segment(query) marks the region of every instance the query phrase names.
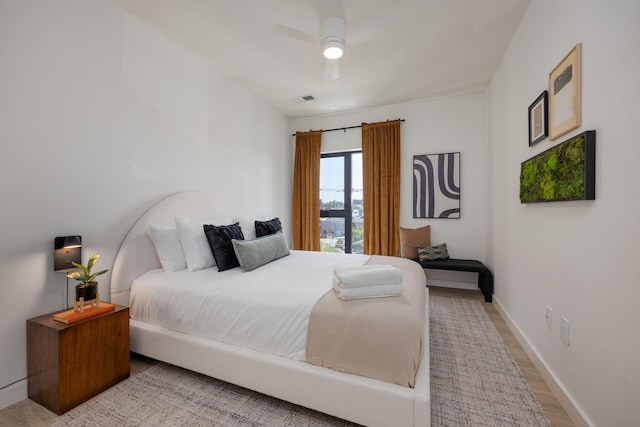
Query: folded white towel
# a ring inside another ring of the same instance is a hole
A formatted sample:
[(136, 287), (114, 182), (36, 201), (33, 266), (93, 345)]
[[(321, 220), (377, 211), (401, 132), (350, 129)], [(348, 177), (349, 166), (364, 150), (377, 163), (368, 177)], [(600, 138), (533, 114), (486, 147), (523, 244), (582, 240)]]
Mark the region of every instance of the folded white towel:
[(351, 288), (344, 288), (334, 285), (334, 290), (337, 296), (342, 300), (348, 300), (368, 298), (373, 298), (397, 296), (403, 292), (403, 284), (383, 285), (379, 285)]
[(366, 286), (387, 285), (394, 285), (401, 284), (403, 280), (402, 273), (400, 269), (387, 265), (343, 265), (335, 267), (334, 272), (334, 285), (343, 288), (354, 288)]

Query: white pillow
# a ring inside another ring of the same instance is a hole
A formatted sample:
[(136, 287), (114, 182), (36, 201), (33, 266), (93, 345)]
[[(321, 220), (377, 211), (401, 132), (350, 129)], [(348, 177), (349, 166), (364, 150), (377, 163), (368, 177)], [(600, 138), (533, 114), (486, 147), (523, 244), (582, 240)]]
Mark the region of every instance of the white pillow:
[(150, 225), (148, 231), (151, 239), (154, 245), (159, 259), (165, 271), (179, 271), (187, 268), (187, 263), (179, 238), (177, 230), (175, 227), (162, 226), (158, 225)]
[(203, 221), (194, 220), (179, 216), (174, 218), (179, 238), (186, 260), (188, 271), (194, 271), (214, 266), (216, 265), (212, 252), (203, 228), (204, 224), (219, 225), (226, 225), (231, 223), (230, 219)]
[(246, 240), (252, 240), (256, 239), (257, 235), (256, 236), (255, 221), (258, 220), (264, 220), (264, 218), (260, 216), (248, 216), (244, 217), (234, 217), (232, 223), (238, 222), (242, 230), (243, 235)]

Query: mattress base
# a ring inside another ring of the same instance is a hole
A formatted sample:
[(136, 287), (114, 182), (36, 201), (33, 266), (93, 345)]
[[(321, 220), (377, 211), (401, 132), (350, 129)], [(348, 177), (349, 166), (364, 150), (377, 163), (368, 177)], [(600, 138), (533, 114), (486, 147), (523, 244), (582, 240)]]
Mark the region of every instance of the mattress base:
[(370, 426), (421, 426), (430, 425), (429, 320), (428, 289), (425, 305), (424, 351), (413, 389), (406, 387), (356, 375), (335, 371), (303, 362), (189, 335), (130, 319), (131, 351), (225, 381), (299, 405), (357, 423)]

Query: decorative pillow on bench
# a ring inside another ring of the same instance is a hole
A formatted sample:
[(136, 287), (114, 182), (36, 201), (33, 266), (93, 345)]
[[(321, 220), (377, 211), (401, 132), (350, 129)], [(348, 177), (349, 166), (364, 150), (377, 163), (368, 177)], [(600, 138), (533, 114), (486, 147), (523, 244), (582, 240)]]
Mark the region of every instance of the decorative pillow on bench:
[(424, 246), (418, 245), (417, 247), (418, 257), (420, 261), (427, 261), (443, 259), (449, 259), (449, 255), (447, 250), (446, 243), (442, 243), (444, 244), (433, 246)]
[(427, 246), (431, 246), (430, 229), (430, 225), (426, 226), (414, 229), (399, 227), (400, 249), (400, 256), (406, 258), (414, 259), (418, 258), (417, 245)]

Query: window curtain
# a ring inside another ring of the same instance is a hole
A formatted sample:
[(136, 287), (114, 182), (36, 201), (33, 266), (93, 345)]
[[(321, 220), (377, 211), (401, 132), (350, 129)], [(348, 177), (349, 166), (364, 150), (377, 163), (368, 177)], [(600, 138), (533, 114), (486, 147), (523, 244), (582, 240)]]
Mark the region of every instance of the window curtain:
[(293, 232), (293, 249), (299, 250), (320, 251), (320, 177), (321, 143), (322, 130), (302, 132), (296, 132), (296, 140), (294, 166), (292, 222)]
[(364, 254), (398, 256), (399, 252), (399, 230), (400, 184), (400, 167), (401, 163), (400, 150), (400, 120), (390, 121), (370, 124), (362, 123), (363, 194), (364, 220)]

